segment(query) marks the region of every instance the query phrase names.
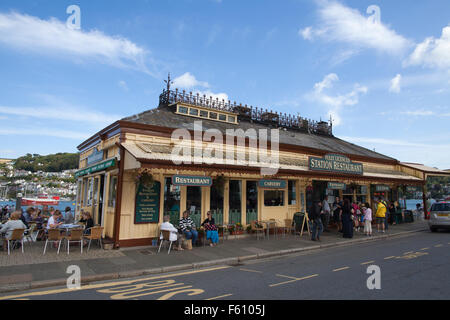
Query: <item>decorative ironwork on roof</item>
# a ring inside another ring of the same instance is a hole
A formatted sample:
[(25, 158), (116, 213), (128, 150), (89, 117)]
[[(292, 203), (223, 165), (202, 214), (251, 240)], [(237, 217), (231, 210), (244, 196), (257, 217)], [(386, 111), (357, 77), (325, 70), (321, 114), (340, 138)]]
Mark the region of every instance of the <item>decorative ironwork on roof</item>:
[(159, 105), (169, 105), (179, 103), (183, 103), (195, 106), (233, 113), (237, 115), (239, 120), (259, 123), (280, 128), (290, 129), (310, 133), (332, 136), (332, 124), (331, 120), (327, 122), (325, 121), (316, 121), (309, 119), (284, 113), (280, 113), (265, 109), (234, 103), (230, 101), (220, 100), (218, 98), (208, 97), (206, 95), (194, 94), (192, 92), (180, 91), (178, 89), (172, 90), (168, 84), (168, 88), (163, 91), (159, 98)]

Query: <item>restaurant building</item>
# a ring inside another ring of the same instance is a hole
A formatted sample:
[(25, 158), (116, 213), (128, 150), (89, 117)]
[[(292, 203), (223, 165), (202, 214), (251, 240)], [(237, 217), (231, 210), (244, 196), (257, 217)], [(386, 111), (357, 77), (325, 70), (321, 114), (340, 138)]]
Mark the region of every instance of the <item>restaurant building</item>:
[[(116, 121), (79, 145), (80, 157), (76, 206), (77, 215), (82, 210), (91, 212), (95, 223), (104, 226), (104, 236), (113, 240), (116, 247), (148, 245), (159, 236), (158, 231), (164, 215), (169, 215), (176, 226), (183, 210), (190, 210), (191, 216), (198, 226), (206, 217), (207, 211), (211, 210), (217, 224), (240, 223), (245, 226), (253, 220), (284, 219), (293, 217), (295, 212), (306, 212), (314, 200), (321, 200), (327, 194), (331, 203), (336, 196), (354, 201), (371, 203), (374, 196), (381, 196), (395, 202), (407, 186), (423, 189), (427, 169), (402, 163), (395, 159), (342, 140), (333, 135), (331, 122), (316, 122), (297, 116), (288, 115), (171, 89), (169, 77), (167, 89), (159, 96), (159, 107)], [(261, 157), (260, 149), (267, 151), (268, 157)], [(219, 140), (218, 133), (224, 136)]]

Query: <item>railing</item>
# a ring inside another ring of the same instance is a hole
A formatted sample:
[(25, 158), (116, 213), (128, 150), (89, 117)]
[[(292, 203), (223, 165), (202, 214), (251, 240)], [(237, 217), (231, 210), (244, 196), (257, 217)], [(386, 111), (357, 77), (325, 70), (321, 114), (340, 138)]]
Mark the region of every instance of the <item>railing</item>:
[(265, 109), (234, 103), (229, 100), (228, 101), (216, 99), (212, 97), (202, 96), (198, 93), (194, 95), (192, 92), (180, 91), (176, 89), (174, 90), (164, 90), (159, 99), (160, 105), (167, 105), (179, 102), (202, 107), (209, 108), (214, 110), (230, 112), (239, 115), (239, 120), (246, 120), (252, 122), (257, 122), (281, 128), (293, 129), (307, 133), (311, 133), (332, 136), (332, 122), (319, 121), (319, 122), (309, 119), (284, 113), (280, 113)]

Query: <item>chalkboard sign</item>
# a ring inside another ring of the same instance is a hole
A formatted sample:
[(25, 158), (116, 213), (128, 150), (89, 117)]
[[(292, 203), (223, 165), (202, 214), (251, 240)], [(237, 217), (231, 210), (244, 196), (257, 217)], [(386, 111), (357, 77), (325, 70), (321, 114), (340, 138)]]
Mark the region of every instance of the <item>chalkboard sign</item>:
[(150, 188), (145, 187), (139, 183), (138, 190), (136, 195), (135, 214), (135, 224), (152, 223), (159, 223), (160, 207), (160, 182), (155, 181)]

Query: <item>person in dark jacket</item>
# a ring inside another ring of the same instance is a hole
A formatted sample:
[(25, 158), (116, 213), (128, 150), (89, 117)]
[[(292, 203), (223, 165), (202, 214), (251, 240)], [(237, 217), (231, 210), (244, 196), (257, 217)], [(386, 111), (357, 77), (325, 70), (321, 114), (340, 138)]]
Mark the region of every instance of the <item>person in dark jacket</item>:
[(344, 199), (344, 202), (342, 210), (342, 223), (343, 237), (346, 238), (352, 238), (353, 236), (353, 221), (351, 217), (354, 212), (354, 210), (351, 205), (349, 199)]
[(314, 241), (320, 241), (320, 236), (323, 231), (323, 224), (321, 218), (322, 207), (322, 203), (318, 200), (311, 208), (309, 216), (310, 221), (312, 225), (311, 232), (312, 232), (312, 236), (311, 240)]

